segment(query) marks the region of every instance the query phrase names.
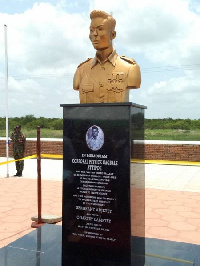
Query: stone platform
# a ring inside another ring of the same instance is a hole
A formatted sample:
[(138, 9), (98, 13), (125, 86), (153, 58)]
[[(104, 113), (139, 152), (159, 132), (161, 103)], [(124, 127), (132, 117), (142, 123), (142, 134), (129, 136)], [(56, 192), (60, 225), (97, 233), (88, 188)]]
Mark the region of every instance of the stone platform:
[[(41, 227), (22, 237), (0, 249), (0, 266), (14, 266), (18, 265), (23, 266), (34, 266), (38, 265), (43, 266), (61, 266), (62, 264), (61, 260), (62, 254), (61, 255), (62, 235), (62, 226), (46, 224)], [(200, 246), (198, 245), (170, 241), (147, 238), (145, 239), (146, 259), (146, 266), (171, 266), (169, 265), (178, 266), (185, 266), (189, 265), (200, 266)], [(132, 246), (132, 266), (136, 266), (139, 265), (140, 256), (135, 256), (135, 253), (139, 254), (140, 244), (140, 238), (132, 237), (132, 242), (134, 242), (136, 246)], [(105, 262), (107, 263), (97, 265), (112, 266), (119, 266), (110, 262)], [(87, 265), (90, 266), (94, 266), (92, 262)], [(124, 266), (121, 263), (120, 266)]]

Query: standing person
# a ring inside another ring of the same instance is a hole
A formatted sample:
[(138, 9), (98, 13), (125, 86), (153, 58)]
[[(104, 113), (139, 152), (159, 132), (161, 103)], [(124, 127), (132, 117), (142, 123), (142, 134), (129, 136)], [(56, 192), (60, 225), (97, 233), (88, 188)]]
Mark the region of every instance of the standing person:
[(121, 102), (129, 102), (129, 93), (130, 89), (136, 89), (140, 87), (141, 79), (140, 68), (134, 59), (124, 56), (119, 56), (113, 46), (113, 41), (116, 36), (115, 26), (116, 22), (113, 17), (104, 11), (95, 10), (90, 13), (91, 20), (89, 37), (96, 52), (96, 56), (87, 60), (79, 65), (74, 76), (73, 84), (73, 88), (79, 92), (80, 103), (98, 103)]
[(21, 131), (21, 126), (19, 125), (17, 126), (16, 126), (15, 130), (11, 135), (11, 139), (13, 150), (13, 156), (15, 160), (18, 160), (18, 161), (14, 162), (16, 163), (16, 169), (17, 173), (13, 176), (16, 176), (21, 177), (22, 176), (22, 172), (24, 168), (24, 160), (19, 160), (17, 159), (21, 159), (24, 158), (25, 145), (25, 141), (26, 141), (25, 137)]

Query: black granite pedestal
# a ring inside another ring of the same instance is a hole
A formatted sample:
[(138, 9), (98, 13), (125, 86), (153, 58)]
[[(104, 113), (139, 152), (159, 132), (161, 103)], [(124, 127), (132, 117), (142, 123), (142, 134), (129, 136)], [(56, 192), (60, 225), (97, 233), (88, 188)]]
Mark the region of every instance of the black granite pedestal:
[[(84, 265), (107, 266), (116, 265), (127, 266), (131, 266), (131, 231), (130, 184), (131, 170), (130, 166), (131, 154), (134, 154), (134, 147), (132, 144), (132, 139), (143, 139), (144, 111), (145, 107), (130, 103), (121, 103), (117, 104), (93, 104), (61, 105), (63, 108), (63, 146), (63, 230), (62, 245), (63, 265), (76, 265), (80, 266)], [(134, 254), (137, 259), (137, 265), (144, 265), (144, 240), (140, 245), (140, 254)], [(140, 208), (140, 214), (141, 220), (140, 231), (144, 230), (144, 208)], [(139, 178), (144, 181), (144, 174)]]

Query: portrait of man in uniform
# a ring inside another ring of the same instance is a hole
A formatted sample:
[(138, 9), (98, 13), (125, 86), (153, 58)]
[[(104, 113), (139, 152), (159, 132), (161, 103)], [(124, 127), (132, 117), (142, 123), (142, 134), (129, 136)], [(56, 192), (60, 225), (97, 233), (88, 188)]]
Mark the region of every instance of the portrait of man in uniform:
[(104, 134), (101, 128), (95, 125), (91, 127), (90, 127), (87, 132), (86, 137), (86, 141), (89, 148), (94, 151), (98, 150), (103, 146), (104, 142)]
[(119, 56), (113, 46), (113, 41), (116, 37), (116, 33), (115, 29), (116, 23), (115, 19), (110, 15), (103, 11), (95, 10), (90, 13), (91, 20), (89, 37), (96, 52), (95, 58), (90, 58), (79, 65), (75, 73), (73, 81), (73, 88), (79, 92), (80, 103), (98, 103), (121, 102), (129, 102), (129, 90), (140, 88), (141, 80), (140, 68), (134, 59), (123, 56)]

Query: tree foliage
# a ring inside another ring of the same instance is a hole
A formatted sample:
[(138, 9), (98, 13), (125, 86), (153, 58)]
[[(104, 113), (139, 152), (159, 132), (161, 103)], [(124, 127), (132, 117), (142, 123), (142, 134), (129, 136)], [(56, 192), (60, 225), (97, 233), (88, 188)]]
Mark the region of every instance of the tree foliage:
[[(44, 128), (56, 130), (62, 130), (63, 126), (63, 120), (60, 118), (47, 118), (43, 117), (35, 118), (34, 115), (30, 114), (22, 117), (17, 117), (9, 118), (9, 126), (10, 130), (12, 130), (17, 126), (15, 125), (20, 125), (24, 128), (31, 129), (36, 129), (38, 125), (42, 128)], [(162, 129), (191, 130), (200, 129), (200, 119), (193, 119), (195, 120), (187, 119), (180, 119), (164, 118), (162, 119), (145, 119), (145, 129)], [(4, 129), (6, 126), (6, 121), (5, 117), (0, 117), (0, 129)]]
[(195, 120), (187, 119), (179, 119), (165, 118), (163, 119), (145, 119), (145, 128), (148, 129), (170, 129), (191, 130), (200, 129), (200, 119)]
[[(41, 117), (37, 118), (33, 116), (35, 115), (27, 115), (23, 117), (17, 117), (9, 118), (9, 127), (12, 131), (17, 125), (21, 125), (23, 129), (24, 128), (31, 129), (36, 129), (38, 125), (39, 126), (42, 128), (44, 128), (56, 130), (62, 130), (63, 126), (62, 119), (56, 118), (49, 118)], [(6, 121), (5, 116), (4, 118), (0, 118), (0, 128), (2, 129), (6, 127)]]

